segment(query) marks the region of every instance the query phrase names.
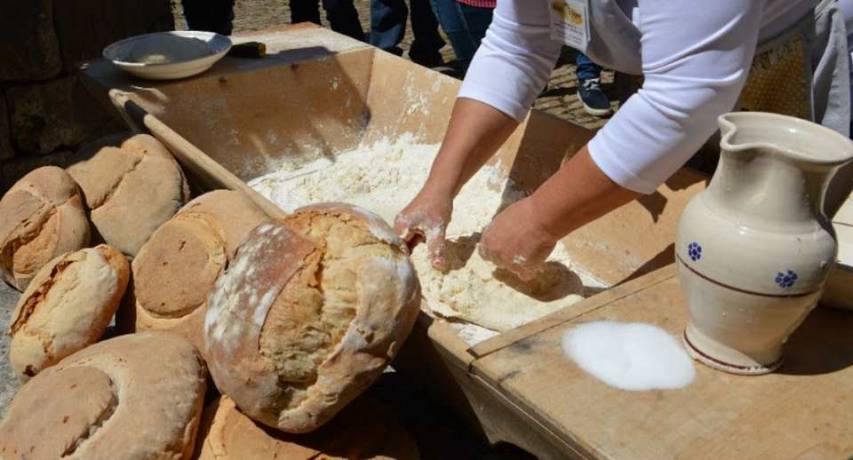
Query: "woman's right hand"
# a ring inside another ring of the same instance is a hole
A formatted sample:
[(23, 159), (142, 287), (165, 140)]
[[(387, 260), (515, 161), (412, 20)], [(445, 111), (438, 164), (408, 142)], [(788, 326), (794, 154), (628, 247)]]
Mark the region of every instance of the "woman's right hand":
[(404, 240), (411, 251), (417, 244), (425, 240), (427, 245), (428, 256), (434, 268), (440, 271), (445, 271), (449, 268), (446, 253), (446, 242), (445, 238), (447, 225), (449, 224), (452, 212), (452, 197), (446, 194), (429, 191), (425, 187), (396, 217), (394, 227), (395, 231)]

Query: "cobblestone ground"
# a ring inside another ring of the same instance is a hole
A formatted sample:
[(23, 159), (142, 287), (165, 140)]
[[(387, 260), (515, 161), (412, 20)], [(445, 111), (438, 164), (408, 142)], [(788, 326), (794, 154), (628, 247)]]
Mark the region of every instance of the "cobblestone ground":
[[(600, 128), (607, 120), (594, 117), (585, 112), (577, 96), (577, 81), (571, 53), (566, 52), (552, 73), (547, 89), (539, 96), (534, 107), (591, 129)], [(290, 19), (289, 1), (280, 0), (237, 0), (235, 4), (234, 32), (257, 30), (288, 23)], [(354, 0), (364, 30), (369, 31), (369, 0)], [(612, 72), (606, 71), (602, 74), (603, 88), (615, 100), (612, 86), (613, 76)], [(179, 0), (173, 0), (177, 28), (185, 28)], [(447, 62), (454, 60), (453, 51), (448, 44), (441, 51)], [(407, 32), (401, 47), (406, 51), (412, 39), (411, 28), (407, 26)], [(613, 102), (613, 108), (617, 107), (619, 103)], [(324, 25), (329, 26), (323, 17)]]

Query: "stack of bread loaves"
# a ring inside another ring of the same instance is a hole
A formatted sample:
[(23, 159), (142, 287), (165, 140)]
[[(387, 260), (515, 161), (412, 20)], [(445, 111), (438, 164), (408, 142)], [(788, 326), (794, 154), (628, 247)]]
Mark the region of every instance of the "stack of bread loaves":
[[(337, 416), (383, 372), (409, 334), (420, 308), (420, 288), (405, 245), (378, 216), (346, 204), (327, 204), (305, 207), (285, 217), (272, 219), (240, 192), (219, 190), (205, 194), (181, 207), (189, 195), (181, 168), (163, 145), (148, 135), (136, 135), (98, 148), (93, 157), (68, 169), (46, 167), (29, 173), (0, 200), (0, 269), (6, 281), (24, 290), (11, 319), (10, 361), (23, 383), (0, 426), (0, 459), (100, 459), (191, 458), (195, 449), (200, 458), (246, 459), (261, 458), (418, 458), (416, 444), (380, 406), (362, 399)], [(206, 388), (208, 367), (221, 396), (212, 406), (196, 448), (196, 436)], [(135, 332), (97, 343), (118, 310)], [(89, 248), (89, 228), (84, 201), (102, 245)]]
[[(0, 459), (46, 459), (65, 458), (98, 459), (189, 458), (192, 453), (206, 385), (206, 368), (193, 344), (178, 336), (164, 333), (132, 334), (96, 343), (102, 337), (123, 298), (132, 270), (123, 252), (131, 255), (160, 223), (169, 218), (186, 198), (187, 188), (182, 172), (167, 150), (150, 136), (121, 136), (120, 147), (102, 147), (90, 161), (72, 167), (74, 175), (56, 167), (43, 167), (29, 173), (11, 188), (0, 201), (0, 269), (6, 282), (23, 291), (10, 320), (9, 362), (24, 384), (15, 396), (0, 427)], [(99, 235), (122, 249), (104, 244), (89, 248), (91, 225), (83, 202), (87, 203)]]

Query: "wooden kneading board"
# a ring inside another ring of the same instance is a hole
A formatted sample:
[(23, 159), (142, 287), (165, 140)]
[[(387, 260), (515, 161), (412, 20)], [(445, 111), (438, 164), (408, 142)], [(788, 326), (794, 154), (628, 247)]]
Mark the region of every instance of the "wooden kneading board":
[[(686, 322), (686, 311), (673, 266), (639, 276), (672, 261), (672, 230), (685, 201), (702, 186), (700, 177), (682, 170), (659, 193), (617, 211), (579, 230), (564, 242), (584, 267), (592, 267), (605, 281), (620, 285), (534, 322), (499, 335), (469, 349), (446, 322), (422, 315), (394, 366), (421, 379), (476, 425), (491, 442), (511, 442), (544, 459), (581, 458), (636, 459), (696, 458), (721, 459), (843, 459), (853, 455), (853, 313), (818, 308), (789, 342), (787, 362), (778, 373), (757, 377), (735, 377), (696, 364), (696, 380), (683, 390), (631, 392), (611, 388), (586, 374), (562, 354), (560, 339), (567, 329), (582, 322), (603, 319), (652, 323), (679, 337)], [(441, 80), (420, 82), (435, 95), (430, 126), (411, 114), (398, 100), (392, 109), (367, 111), (368, 119), (358, 118), (358, 106), (377, 107), (388, 94), (365, 87), (371, 63), (398, 70), (374, 75), (373, 88), (400, 87), (386, 79), (419, 77), (426, 70), (344, 40), (325, 30), (304, 28), (259, 33), (249, 38), (270, 41), (275, 57), (257, 63), (226, 58), (206, 78), (139, 89), (99, 60), (84, 73), (84, 81), (103, 101), (117, 105), (131, 126), (148, 130), (166, 144), (201, 188), (226, 188), (243, 191), (273, 216), (282, 211), (246, 186), (235, 166), (244, 154), (218, 148), (228, 140), (224, 129), (212, 129), (194, 110), (193, 94), (219, 94), (221, 106), (209, 116), (228, 123), (231, 110), (253, 114), (231, 124), (242, 144), (262, 152), (276, 145), (259, 134), (261, 126), (280, 126), (279, 140), (306, 135), (330, 143), (357, 142), (356, 130), (377, 125), (368, 135), (384, 135), (394, 131), (423, 130), (424, 142), (440, 141), (443, 127), (438, 126), (449, 114), (454, 84)], [(517, 184), (534, 186), (561, 159), (533, 156), (557, 145), (574, 152), (591, 134), (534, 111), (528, 131), (508, 140), (502, 164)], [(277, 92), (298, 84), (316, 84), (318, 72), (337, 72), (332, 92), (349, 85), (347, 104), (320, 99), (341, 126), (350, 126), (350, 136), (336, 137), (321, 124), (313, 125), (305, 111), (320, 110), (305, 91), (291, 92), (285, 99), (273, 92), (238, 94), (232, 88), (253, 86), (256, 79)], [(306, 108), (301, 112), (275, 111), (254, 102), (277, 97), (280, 105), (295, 104)], [(183, 103), (164, 103), (184, 97)], [(516, 150), (523, 158), (513, 161)]]
[(584, 457), (623, 459), (747, 459), (850, 458), (853, 451), (853, 314), (825, 308), (816, 308), (786, 344), (785, 362), (779, 371), (765, 376), (736, 376), (713, 370), (695, 362), (696, 379), (685, 389), (632, 392), (610, 387), (590, 376), (562, 354), (561, 339), (565, 331), (581, 323), (600, 320), (652, 323), (680, 337), (688, 316), (674, 266), (669, 266), (523, 327), (483, 343), (470, 350), (475, 357), (469, 371), (519, 406), (528, 408), (531, 417), (557, 435)]

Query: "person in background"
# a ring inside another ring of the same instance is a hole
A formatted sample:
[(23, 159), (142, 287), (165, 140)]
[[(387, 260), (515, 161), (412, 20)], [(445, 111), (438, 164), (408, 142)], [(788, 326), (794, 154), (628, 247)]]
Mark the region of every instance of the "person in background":
[(492, 12), (496, 4), (495, 0), (431, 0), (432, 5), (439, 23), (447, 36), (454, 51), (460, 70), (464, 75), (492, 20)]
[(447, 37), (453, 50), (456, 60), (457, 69), (463, 76), (476, 50), (473, 43), (460, 7), (456, 0), (431, 0), (431, 4), (439, 24)]
[(184, 15), (188, 29), (192, 30), (213, 32), (225, 35), (230, 35), (232, 31), (232, 25), (234, 17), (233, 7), (234, 5), (234, 0), (181, 0)]
[[(371, 24), (369, 38), (370, 44), (388, 52), (398, 55), (402, 55), (402, 50), (399, 46), (405, 34), (407, 17), (409, 17), (409, 11), (404, 0), (371, 0), (370, 4)], [(409, 57), (415, 63), (432, 68), (444, 65), (443, 59), (439, 51), (445, 44), (438, 31), (438, 25), (436, 17), (430, 6), (429, 0), (411, 0), (411, 18), (414, 40), (409, 51)]]
[[(346, 35), (357, 40), (364, 41), (365, 35), (360, 23), (358, 13), (354, 5), (353, 0), (322, 0), (322, 4), (325, 11), (332, 30), (339, 33)], [(291, 23), (306, 22), (310, 22), (321, 25), (319, 7), (320, 0), (290, 0), (291, 18)]]
[(578, 96), (583, 105), (585, 111), (589, 114), (598, 117), (603, 117), (611, 114), (610, 100), (601, 88), (601, 75), (602, 67), (593, 62), (590, 58), (578, 50), (576, 53), (576, 74), (578, 81)]
[(493, 12), (496, 6), (496, 0), (457, 0), (460, 9), (476, 51), (484, 37), (492, 21), (493, 16)]

